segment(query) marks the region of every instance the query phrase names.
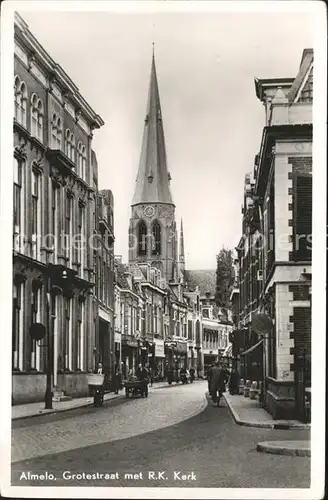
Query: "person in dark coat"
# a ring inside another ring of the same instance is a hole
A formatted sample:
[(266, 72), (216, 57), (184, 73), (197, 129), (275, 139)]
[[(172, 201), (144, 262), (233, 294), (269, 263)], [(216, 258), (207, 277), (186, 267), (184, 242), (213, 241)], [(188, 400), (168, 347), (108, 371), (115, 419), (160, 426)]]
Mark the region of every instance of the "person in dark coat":
[(118, 394), (122, 387), (122, 375), (119, 369), (117, 367), (113, 380), (113, 387), (115, 394)]
[(237, 371), (234, 368), (231, 372), (229, 380), (229, 393), (232, 395), (238, 394), (238, 389), (239, 379)]
[(220, 367), (218, 361), (212, 371), (211, 386), (211, 391), (210, 391), (212, 398), (213, 402), (219, 407), (220, 399), (225, 391), (227, 381), (228, 381), (229, 374), (225, 366)]
[(136, 373), (137, 378), (142, 381), (143, 381), (144, 385), (144, 391), (147, 395), (148, 393), (148, 387), (149, 377), (149, 373), (148, 369), (140, 364), (139, 363)]

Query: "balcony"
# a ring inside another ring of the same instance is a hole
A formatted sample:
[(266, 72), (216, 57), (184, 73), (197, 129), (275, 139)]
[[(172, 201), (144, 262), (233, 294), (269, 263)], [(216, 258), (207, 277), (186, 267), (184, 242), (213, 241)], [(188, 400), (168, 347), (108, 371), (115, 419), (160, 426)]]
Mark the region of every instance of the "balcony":
[(51, 162), (56, 166), (61, 169), (61, 170), (64, 174), (71, 173), (73, 172), (76, 176), (75, 171), (75, 163), (66, 156), (61, 150), (57, 149), (52, 149), (48, 148), (46, 152), (46, 155), (50, 162)]

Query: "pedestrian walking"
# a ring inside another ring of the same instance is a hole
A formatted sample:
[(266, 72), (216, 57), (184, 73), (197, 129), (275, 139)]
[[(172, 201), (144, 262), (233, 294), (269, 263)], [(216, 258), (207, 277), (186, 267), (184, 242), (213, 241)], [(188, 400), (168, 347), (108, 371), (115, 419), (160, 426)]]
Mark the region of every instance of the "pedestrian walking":
[(211, 391), (210, 391), (214, 405), (216, 402), (216, 406), (219, 407), (220, 400), (226, 388), (226, 384), (228, 380), (228, 372), (225, 366), (220, 367), (219, 362), (216, 362), (214, 367), (212, 370), (211, 387)]
[(149, 372), (147, 368), (141, 364), (139, 364), (136, 373), (137, 378), (142, 381), (143, 381), (144, 385), (144, 391), (148, 396), (148, 388), (149, 376)]
[(122, 375), (119, 369), (117, 368), (114, 375), (113, 384), (114, 393), (117, 394), (118, 394), (122, 387)]

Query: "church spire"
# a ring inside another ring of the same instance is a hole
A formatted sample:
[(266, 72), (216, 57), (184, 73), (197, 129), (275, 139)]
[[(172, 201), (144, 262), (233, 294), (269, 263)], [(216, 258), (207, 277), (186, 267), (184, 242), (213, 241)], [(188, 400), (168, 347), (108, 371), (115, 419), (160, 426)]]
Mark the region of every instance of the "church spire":
[(173, 204), (170, 189), (170, 174), (168, 173), (167, 166), (165, 143), (162, 117), (155, 63), (154, 44), (153, 45), (153, 50), (149, 91), (142, 146), (138, 171), (134, 195), (132, 205), (147, 203), (156, 203)]

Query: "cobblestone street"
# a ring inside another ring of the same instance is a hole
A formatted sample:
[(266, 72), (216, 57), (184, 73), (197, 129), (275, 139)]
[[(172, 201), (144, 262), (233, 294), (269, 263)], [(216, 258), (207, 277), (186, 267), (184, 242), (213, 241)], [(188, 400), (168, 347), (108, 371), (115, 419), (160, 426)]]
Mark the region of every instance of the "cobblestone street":
[[(104, 486), (227, 487), (309, 487), (310, 475), (310, 458), (277, 456), (256, 452), (256, 445), (259, 441), (305, 439), (309, 436), (309, 431), (259, 429), (239, 426), (235, 424), (224, 402), (221, 408), (212, 407), (211, 401), (204, 410), (206, 385), (203, 381), (191, 385), (151, 390), (148, 399), (131, 399), (119, 398), (101, 409), (89, 408), (80, 409), (60, 415), (49, 415), (13, 423), (13, 445), (12, 484), (16, 486), (40, 485), (73, 486)], [(42, 480), (32, 479), (28, 474), (43, 474), (53, 474), (55, 479)], [(163, 471), (163, 476), (156, 479), (148, 473)], [(115, 474), (115, 479), (100, 478), (103, 473)], [(73, 474), (91, 474), (90, 480)], [(99, 479), (93, 479), (92, 474), (98, 474)], [(140, 474), (133, 478), (125, 474)]]

